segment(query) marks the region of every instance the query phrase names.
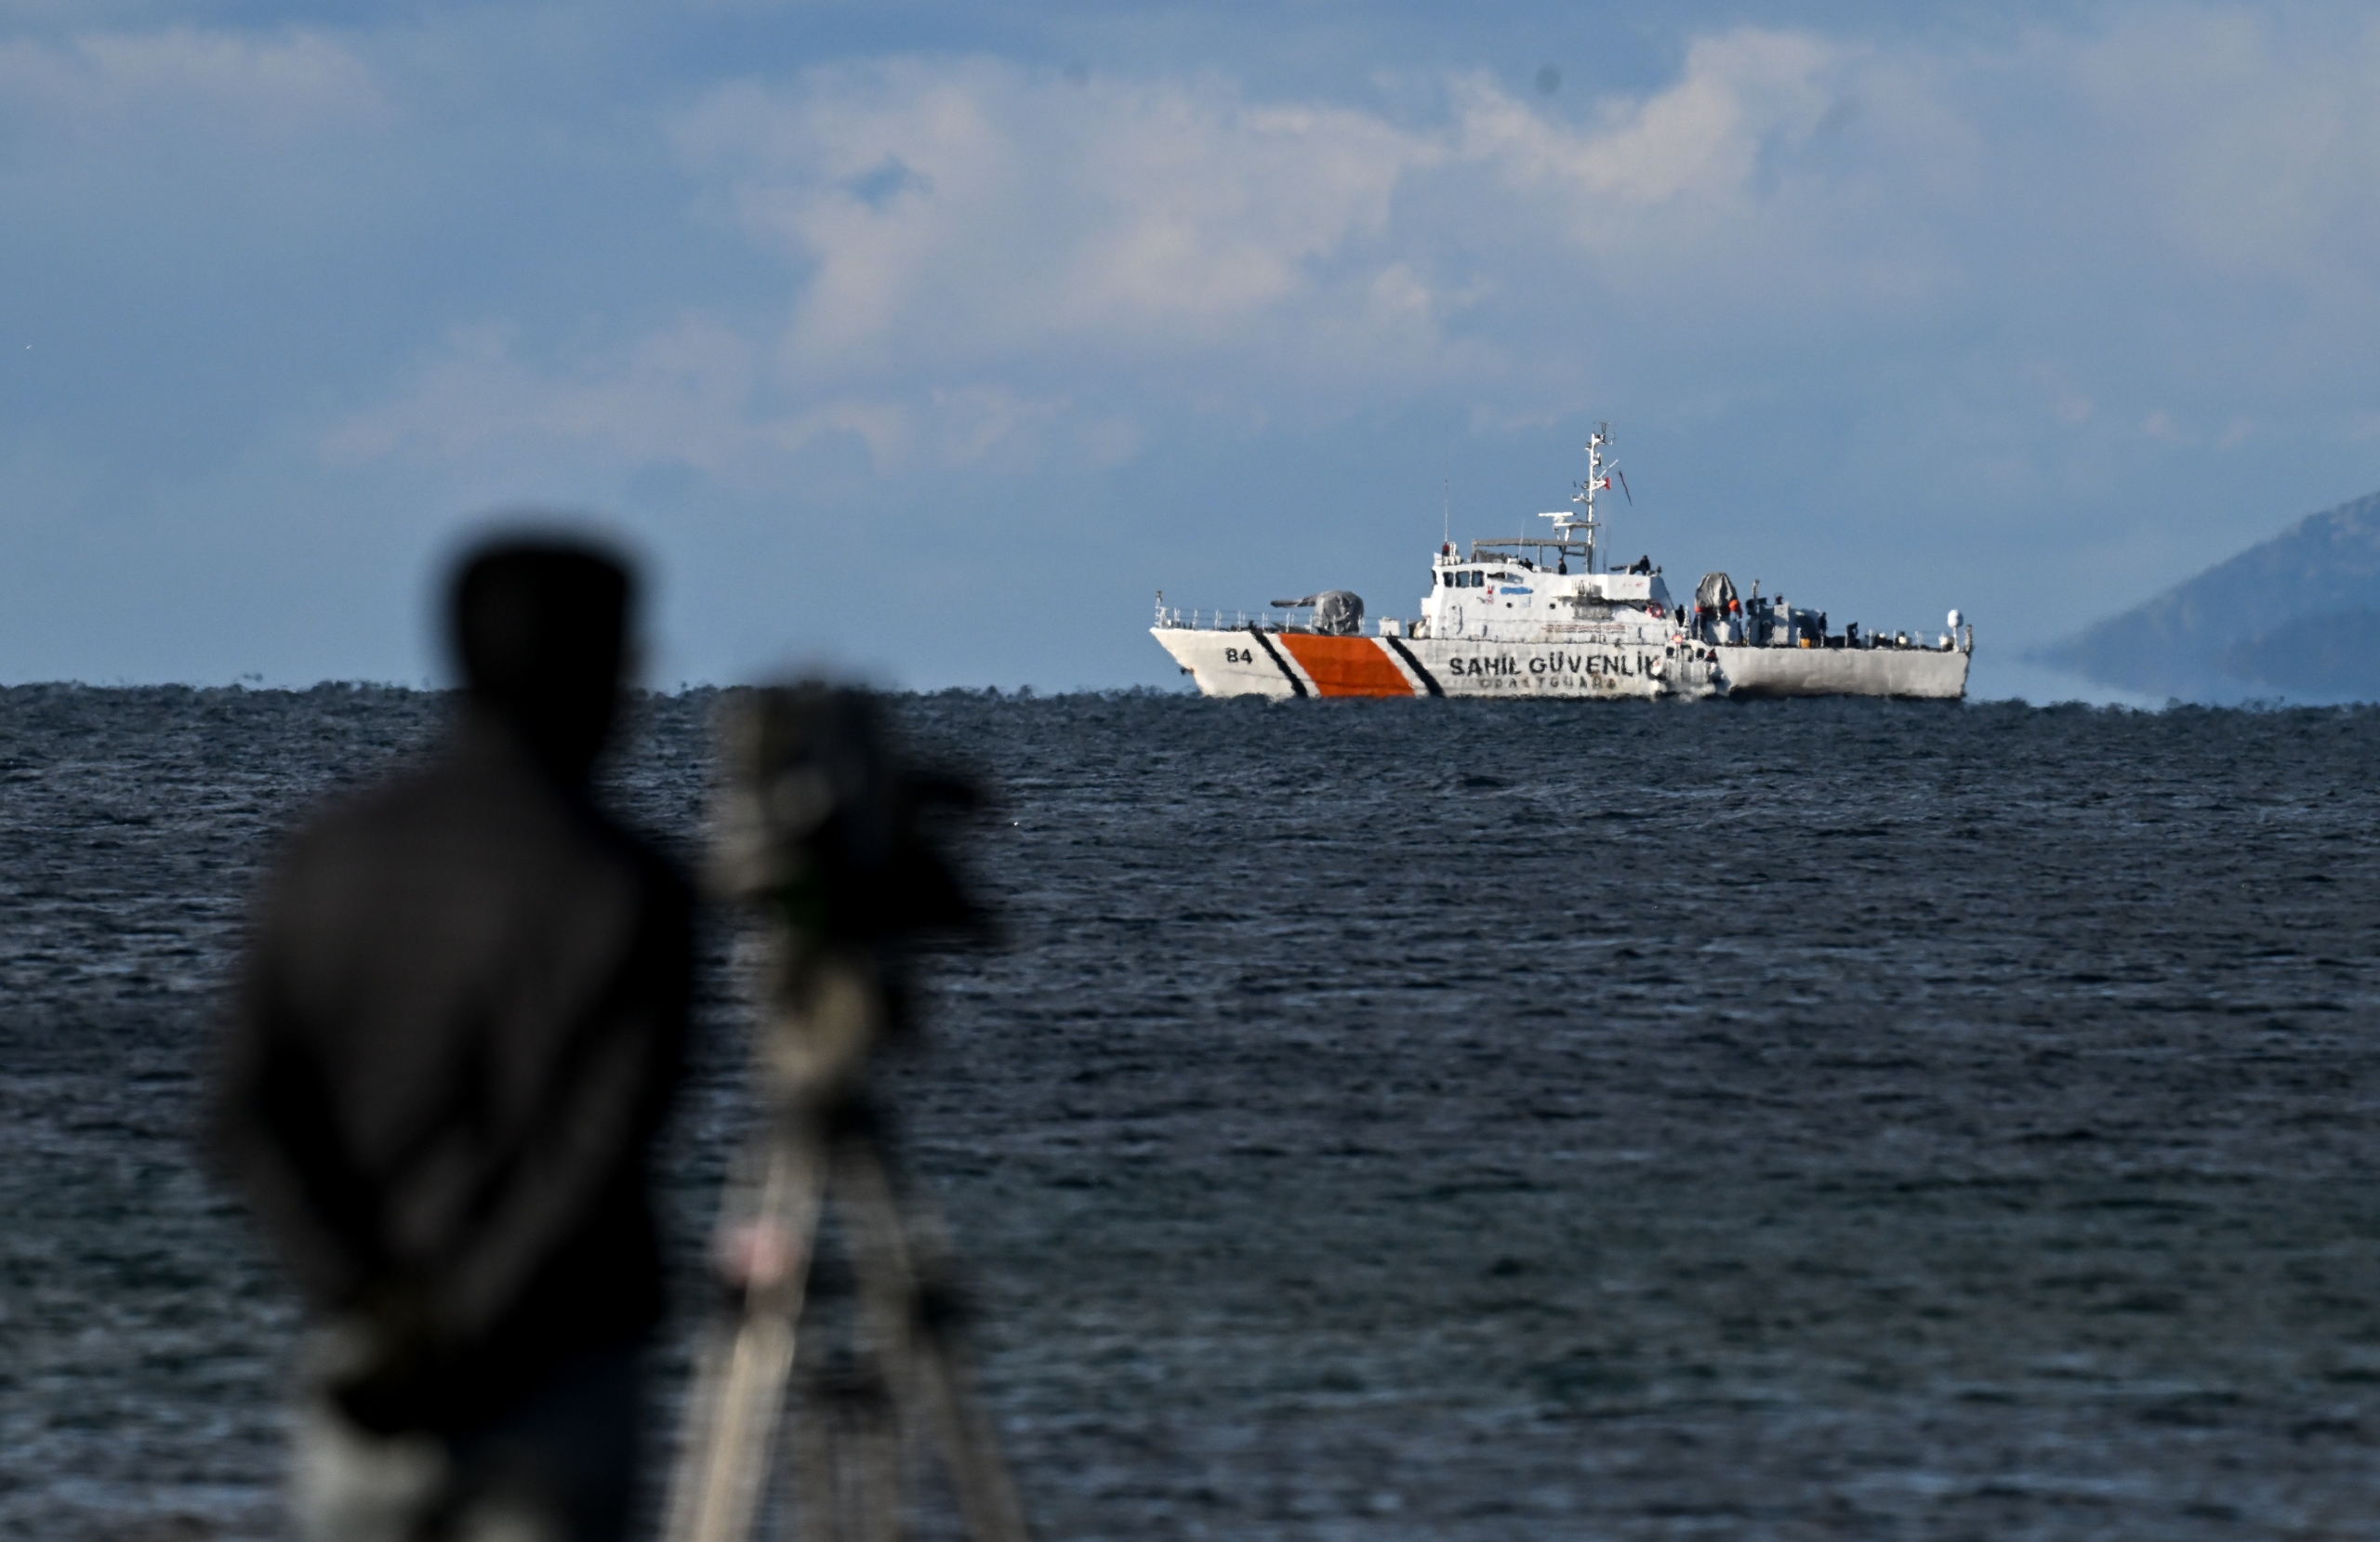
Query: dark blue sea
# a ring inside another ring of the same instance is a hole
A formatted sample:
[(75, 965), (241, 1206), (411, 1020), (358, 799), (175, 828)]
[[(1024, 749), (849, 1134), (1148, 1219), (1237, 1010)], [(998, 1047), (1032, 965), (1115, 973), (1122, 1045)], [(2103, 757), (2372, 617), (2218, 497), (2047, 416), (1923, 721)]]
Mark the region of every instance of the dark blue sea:
[[(917, 752), (991, 783), (998, 807), (964, 833), (970, 871), (1005, 922), (1001, 948), (933, 960), (930, 1042), (885, 1071), (911, 1166), (946, 1211), (970, 1268), (984, 1384), (1043, 1538), (2307, 1538), (2380, 1535), (2380, 713), (1890, 704), (1289, 703), (946, 694), (893, 703)], [(299, 693), (27, 687), (0, 696), (0, 1537), (167, 1541), (271, 1537), (294, 1303), (189, 1148), (196, 1077), (257, 870), (300, 810), (421, 753), (446, 708), (435, 694), (333, 687)], [(679, 1245), (692, 1259), (745, 1107), (732, 970), (720, 972), (702, 1062), (668, 1153)], [(628, 814), (683, 850), (695, 840), (714, 696), (648, 698), (611, 784)], [(701, 1291), (688, 1277), (654, 1397), (668, 1409)]]

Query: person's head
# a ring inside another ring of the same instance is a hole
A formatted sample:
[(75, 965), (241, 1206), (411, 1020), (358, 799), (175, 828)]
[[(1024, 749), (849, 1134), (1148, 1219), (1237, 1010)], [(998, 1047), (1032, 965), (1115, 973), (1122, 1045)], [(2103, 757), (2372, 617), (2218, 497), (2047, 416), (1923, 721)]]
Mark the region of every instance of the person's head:
[(584, 777), (604, 744), (614, 718), (628, 659), (633, 582), (623, 560), (591, 543), (552, 536), (498, 537), (469, 551), (458, 570), (450, 593), (451, 639), (472, 702), (510, 726), (547, 771), (570, 781)]

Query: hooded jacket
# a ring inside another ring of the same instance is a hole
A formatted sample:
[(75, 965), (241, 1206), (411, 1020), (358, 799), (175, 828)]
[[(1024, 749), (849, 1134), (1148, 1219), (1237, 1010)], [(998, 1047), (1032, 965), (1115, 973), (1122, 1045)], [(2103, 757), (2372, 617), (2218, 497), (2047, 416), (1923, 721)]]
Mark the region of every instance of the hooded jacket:
[(539, 763), (499, 719), (469, 714), (436, 761), (320, 814), (290, 842), (261, 890), (210, 1089), (206, 1142), (315, 1308), (377, 1323), (403, 1385), (366, 1423), (434, 1428), (468, 1425), (577, 1350), (635, 1340), (659, 1316), (661, 1265), (648, 1191), (647, 1154), (683, 1069), (691, 984), (691, 896), (671, 866)]

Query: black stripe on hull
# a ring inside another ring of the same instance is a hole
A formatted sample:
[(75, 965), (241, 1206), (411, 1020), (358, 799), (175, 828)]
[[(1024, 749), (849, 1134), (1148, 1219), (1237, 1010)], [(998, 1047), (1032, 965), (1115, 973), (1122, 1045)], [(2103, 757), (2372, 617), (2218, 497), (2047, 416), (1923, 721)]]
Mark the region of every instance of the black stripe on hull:
[(1305, 698), (1309, 693), (1304, 683), (1291, 668), (1273, 644), (1256, 626), (1250, 625), (1247, 630), (1263, 649), (1291, 686), (1295, 696)]
[(1385, 636), (1382, 639), (1412, 671), (1422, 683), (1430, 696), (1443, 697), (1445, 693), (1440, 684), (1399, 639)]

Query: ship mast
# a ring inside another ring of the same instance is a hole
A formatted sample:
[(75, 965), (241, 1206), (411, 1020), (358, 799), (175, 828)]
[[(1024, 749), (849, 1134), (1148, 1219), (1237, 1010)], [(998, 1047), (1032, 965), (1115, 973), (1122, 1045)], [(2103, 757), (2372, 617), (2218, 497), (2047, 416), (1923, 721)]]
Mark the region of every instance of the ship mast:
[(1595, 551), (1600, 525), (1595, 513), (1595, 494), (1610, 489), (1612, 475), (1618, 471), (1616, 465), (1606, 468), (1602, 448), (1610, 442), (1607, 422), (1599, 422), (1585, 449), (1590, 458), (1590, 476), (1578, 484), (1580, 491), (1570, 501), (1582, 507), (1582, 512), (1556, 511), (1539, 515), (1554, 522), (1555, 539), (1559, 542), (1571, 542), (1576, 532), (1584, 531), (1586, 572), (1594, 573)]

